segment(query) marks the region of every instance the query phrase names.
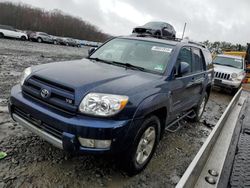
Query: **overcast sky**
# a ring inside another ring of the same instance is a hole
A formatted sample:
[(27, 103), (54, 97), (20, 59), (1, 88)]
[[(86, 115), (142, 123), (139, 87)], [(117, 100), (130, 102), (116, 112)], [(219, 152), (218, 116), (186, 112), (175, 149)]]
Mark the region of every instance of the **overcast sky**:
[(185, 35), (194, 40), (199, 41), (209, 40), (212, 41), (228, 41), (228, 42), (245, 44), (250, 41), (250, 0), (190, 0), (119, 0), (20, 0), (12, 0), (12, 2), (21, 2), (35, 6), (47, 10), (59, 9), (69, 14), (80, 17), (85, 20), (97, 26), (104, 32), (114, 35), (126, 35), (131, 33), (133, 27), (143, 24), (150, 21), (163, 21), (168, 22), (174, 26), (177, 32), (177, 37), (181, 37), (183, 27), (185, 22), (187, 23), (187, 27)]

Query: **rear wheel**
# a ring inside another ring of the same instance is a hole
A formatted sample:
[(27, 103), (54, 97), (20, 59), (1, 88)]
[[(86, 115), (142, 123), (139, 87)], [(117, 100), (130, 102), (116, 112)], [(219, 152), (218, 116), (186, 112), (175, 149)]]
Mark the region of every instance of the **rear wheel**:
[(0, 38), (4, 38), (4, 34), (2, 33), (0, 33)]
[(53, 44), (57, 45), (57, 41), (55, 40), (54, 39)]
[(125, 171), (126, 169), (127, 174), (131, 176), (136, 174), (143, 170), (147, 165), (151, 159), (154, 153), (160, 137), (160, 121), (158, 117), (154, 116), (150, 116), (149, 118), (145, 119), (137, 135), (133, 144), (123, 157), (125, 162), (124, 165)]
[(42, 39), (40, 37), (36, 40), (40, 43), (42, 42)]
[(208, 96), (206, 92), (205, 94), (198, 106), (194, 109), (196, 114), (196, 115), (192, 120), (196, 122), (199, 122), (202, 116), (205, 109), (206, 104), (208, 99)]

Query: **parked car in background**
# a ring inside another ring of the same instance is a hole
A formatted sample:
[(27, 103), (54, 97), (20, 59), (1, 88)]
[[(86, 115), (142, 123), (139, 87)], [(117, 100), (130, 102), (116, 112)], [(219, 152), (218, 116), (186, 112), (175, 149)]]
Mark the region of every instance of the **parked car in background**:
[[(9, 110), (13, 119), (32, 131), (55, 146), (68, 152), (76, 153), (103, 154), (115, 154), (119, 160), (123, 164), (129, 175), (133, 175), (143, 170), (151, 159), (166, 128), (170, 129), (178, 120), (188, 116), (194, 121), (199, 121), (202, 115), (210, 93), (213, 73), (211, 54), (207, 49), (194, 43), (180, 42), (155, 38), (129, 36), (114, 38), (97, 49), (93, 48), (89, 51), (89, 56), (85, 59), (45, 64), (26, 68), (22, 75), (20, 83), (12, 88), (9, 103)], [(176, 132), (179, 128), (173, 128)]]
[(245, 71), (245, 65), (243, 57), (239, 56), (225, 55), (216, 55), (213, 61), (214, 69), (214, 79), (213, 84), (218, 87), (225, 88), (229, 88), (234, 92), (238, 90), (241, 86), (246, 74)]
[(132, 33), (143, 34), (148, 34), (157, 36), (162, 37), (168, 37), (175, 38), (176, 36), (176, 32), (174, 28), (171, 24), (164, 22), (149, 22), (145, 24), (145, 25), (137, 27), (133, 29)]
[(74, 47), (77, 46), (77, 43), (74, 39), (66, 37), (62, 37), (61, 39), (62, 39), (60, 43), (62, 45), (70, 46)]
[(56, 44), (62, 44), (63, 42), (63, 38), (58, 36), (51, 36), (53, 39), (53, 43)]
[(75, 40), (71, 38), (66, 38), (68, 45), (68, 46), (77, 47), (77, 43), (76, 40)]
[(44, 42), (45, 43), (54, 43), (54, 40), (52, 36), (46, 33), (42, 32), (34, 32), (30, 34), (30, 40), (35, 41), (40, 43)]
[(81, 40), (75, 39), (74, 38), (76, 45), (76, 47), (81, 47), (82, 45)]
[(27, 34), (26, 34), (23, 32), (14, 28), (15, 27), (4, 25), (0, 25), (0, 38), (5, 38), (3, 37), (12, 38), (24, 40), (27, 40), (28, 38)]

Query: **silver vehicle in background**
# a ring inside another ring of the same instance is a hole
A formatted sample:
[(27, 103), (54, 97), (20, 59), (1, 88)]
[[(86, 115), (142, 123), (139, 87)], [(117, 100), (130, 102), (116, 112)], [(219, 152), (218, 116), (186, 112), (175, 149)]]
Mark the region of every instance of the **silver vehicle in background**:
[(213, 83), (215, 87), (216, 86), (223, 88), (228, 88), (234, 90), (232, 91), (237, 91), (241, 86), (242, 82), (244, 79), (246, 75), (245, 70), (245, 65), (244, 60), (243, 58), (239, 56), (225, 55), (218, 55), (214, 58), (213, 62), (214, 68), (214, 79)]
[(43, 32), (34, 32), (30, 34), (30, 40), (35, 41), (40, 43), (44, 42), (45, 43), (54, 43), (55, 40), (54, 39), (51, 35), (48, 34)]

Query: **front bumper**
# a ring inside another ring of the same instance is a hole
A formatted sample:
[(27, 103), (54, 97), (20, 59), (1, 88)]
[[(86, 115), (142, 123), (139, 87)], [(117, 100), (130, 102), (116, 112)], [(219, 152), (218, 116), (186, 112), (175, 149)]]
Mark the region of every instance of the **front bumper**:
[[(131, 120), (117, 120), (84, 116), (82, 115), (74, 115), (70, 116), (60, 113), (48, 106), (26, 97), (22, 94), (20, 85), (17, 85), (12, 88), (9, 106), (10, 113), (13, 119), (45, 140), (57, 147), (71, 152), (90, 153), (116, 153), (124, 150), (128, 147), (131, 140), (132, 140), (129, 133), (129, 128), (134, 122)], [(82, 147), (78, 141), (78, 137), (90, 139), (107, 140), (111, 140), (111, 147), (102, 149)]]
[(232, 88), (230, 89), (238, 88), (240, 87), (242, 82), (240, 81), (234, 81), (219, 79), (215, 78), (213, 81), (213, 85), (216, 86), (226, 88)]

